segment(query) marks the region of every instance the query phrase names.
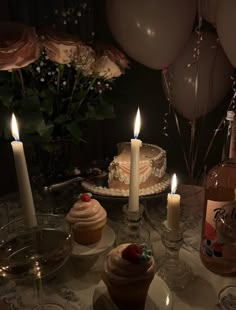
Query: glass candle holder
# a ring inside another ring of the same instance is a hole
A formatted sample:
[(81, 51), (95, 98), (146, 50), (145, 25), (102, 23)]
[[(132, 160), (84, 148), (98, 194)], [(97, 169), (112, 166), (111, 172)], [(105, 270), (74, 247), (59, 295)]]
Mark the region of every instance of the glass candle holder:
[(149, 229), (145, 226), (142, 219), (142, 215), (144, 211), (144, 208), (141, 204), (137, 212), (130, 212), (128, 209), (128, 205), (124, 205), (123, 208), (124, 218), (124, 222), (121, 224), (117, 234), (116, 241), (116, 245), (122, 244), (125, 243), (139, 243), (137, 244), (146, 243), (150, 248), (151, 246), (150, 237), (150, 233)]
[(185, 288), (188, 283), (194, 278), (194, 276), (191, 269), (184, 261), (180, 259), (179, 254), (180, 249), (183, 244), (183, 239), (184, 227), (181, 222), (177, 230), (170, 229), (167, 224), (167, 221), (162, 222), (162, 223), (162, 233), (161, 238), (162, 242), (165, 247), (165, 252), (164, 256), (160, 258), (158, 263), (157, 270), (158, 275), (166, 282), (170, 289), (175, 290), (179, 290)]

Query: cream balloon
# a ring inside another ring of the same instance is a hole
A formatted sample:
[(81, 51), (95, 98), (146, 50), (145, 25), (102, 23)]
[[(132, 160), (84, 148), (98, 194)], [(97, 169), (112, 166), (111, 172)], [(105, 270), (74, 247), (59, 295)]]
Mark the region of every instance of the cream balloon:
[(165, 79), (162, 80), (164, 89), (167, 95), (169, 90), (169, 96), (175, 110), (187, 119), (190, 120), (195, 120), (205, 115), (216, 107), (223, 99), (225, 97), (231, 86), (231, 75), (233, 72), (233, 68), (224, 53), (216, 34), (207, 32), (202, 34), (202, 41), (200, 41), (199, 52), (200, 52), (198, 62), (193, 57), (194, 51), (198, 37), (196, 33), (192, 34), (188, 42), (182, 52), (168, 69), (166, 74), (164, 75)]
[(236, 1), (234, 0), (220, 0), (218, 4), (217, 17), (216, 24), (217, 32), (219, 36), (222, 46), (232, 65), (236, 68), (236, 40), (235, 36), (236, 22)]
[(217, 4), (218, 0), (200, 0), (200, 14), (204, 19), (210, 23), (215, 26), (216, 22), (217, 6)]
[(174, 60), (187, 41), (191, 33), (196, 13), (196, 0), (147, 0), (107, 0), (106, 4), (107, 10), (107, 18), (110, 29), (114, 37), (127, 54), (132, 58), (148, 67), (155, 69), (161, 69), (170, 65)]

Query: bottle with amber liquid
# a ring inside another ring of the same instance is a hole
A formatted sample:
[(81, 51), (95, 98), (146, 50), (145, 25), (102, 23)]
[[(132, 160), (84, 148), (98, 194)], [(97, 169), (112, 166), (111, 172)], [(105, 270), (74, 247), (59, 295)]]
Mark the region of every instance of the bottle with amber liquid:
[(205, 192), (205, 202), (203, 218), (202, 237), (200, 251), (201, 260), (206, 267), (211, 271), (218, 274), (230, 276), (236, 275), (236, 248), (222, 242), (217, 235), (216, 229), (216, 225), (215, 225), (218, 214), (224, 214), (225, 217), (231, 217), (232, 221), (236, 221), (236, 158), (229, 158), (230, 148), (232, 127), (235, 113), (232, 110), (227, 112), (226, 120), (227, 128), (225, 142), (223, 150), (223, 160), (210, 170), (207, 176)]

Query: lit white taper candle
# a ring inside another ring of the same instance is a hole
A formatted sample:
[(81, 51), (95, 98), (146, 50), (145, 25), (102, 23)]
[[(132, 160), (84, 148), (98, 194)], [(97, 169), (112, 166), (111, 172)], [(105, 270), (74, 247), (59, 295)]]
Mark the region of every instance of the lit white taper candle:
[(177, 178), (175, 173), (172, 177), (171, 186), (171, 193), (168, 194), (167, 201), (167, 224), (170, 229), (174, 230), (178, 230), (179, 226), (180, 216), (180, 195), (176, 194), (177, 184)]
[(141, 122), (140, 111), (138, 107), (134, 127), (134, 139), (131, 139), (131, 150), (130, 171), (130, 175), (129, 194), (128, 211), (131, 212), (138, 212), (139, 208), (139, 166), (140, 148), (142, 145), (142, 141), (138, 139), (138, 137), (140, 130)]
[(28, 173), (25, 157), (23, 143), (19, 141), (19, 135), (17, 123), (16, 119), (14, 114), (12, 114), (11, 128), (12, 134), (15, 140), (11, 142), (11, 144), (13, 151), (17, 176), (20, 195), (21, 207), (22, 205), (25, 223), (28, 227), (33, 227), (37, 225), (37, 221), (36, 221), (34, 204), (32, 194)]

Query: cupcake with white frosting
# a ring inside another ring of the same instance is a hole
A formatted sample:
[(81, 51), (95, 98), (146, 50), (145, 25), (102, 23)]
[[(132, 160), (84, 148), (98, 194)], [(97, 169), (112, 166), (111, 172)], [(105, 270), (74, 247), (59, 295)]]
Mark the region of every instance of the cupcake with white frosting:
[(144, 309), (146, 299), (149, 287), (154, 277), (155, 271), (155, 262), (151, 252), (145, 244), (121, 244), (115, 248), (106, 256), (102, 278), (106, 285), (111, 298), (118, 308), (123, 309)]
[(66, 220), (71, 224), (74, 235), (74, 238), (76, 242), (83, 245), (87, 245), (92, 244), (98, 242), (101, 238), (103, 229), (106, 223), (107, 219), (107, 214), (105, 210), (97, 200), (91, 198), (92, 194), (86, 193), (80, 195), (80, 199), (75, 203), (66, 216)]

